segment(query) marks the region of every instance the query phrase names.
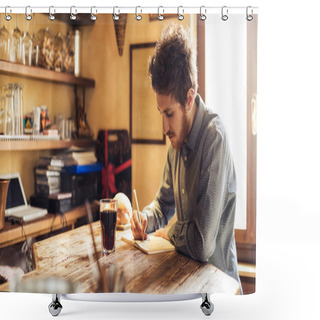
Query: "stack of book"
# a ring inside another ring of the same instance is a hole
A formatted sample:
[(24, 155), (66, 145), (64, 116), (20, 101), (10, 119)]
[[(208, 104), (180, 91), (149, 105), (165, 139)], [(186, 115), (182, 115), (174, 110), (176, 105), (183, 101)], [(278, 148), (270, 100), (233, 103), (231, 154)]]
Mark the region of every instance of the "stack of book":
[(60, 186), (61, 186), (61, 182), (60, 171), (58, 170), (54, 170), (42, 167), (37, 167), (35, 170), (35, 182), (36, 190), (35, 190), (37, 195), (41, 195), (46, 197), (50, 195), (58, 193), (61, 191)]
[(86, 149), (73, 148), (65, 152), (56, 156), (56, 160), (57, 159), (61, 160), (64, 164), (64, 166), (77, 165), (87, 165), (96, 163), (97, 161), (94, 151)]
[(61, 181), (61, 172), (68, 172), (67, 168), (78, 167), (92, 165), (97, 163), (97, 159), (93, 150), (77, 148), (74, 147), (62, 153), (57, 155), (45, 156), (40, 156), (39, 160), (38, 165), (35, 169), (35, 187), (36, 195), (47, 197), (53, 194), (61, 193), (61, 185), (64, 181)]
[(38, 164), (38, 168), (50, 170), (48, 171), (62, 171), (65, 166), (70, 166), (76, 164), (75, 160), (72, 158), (65, 158), (61, 156), (40, 156)]

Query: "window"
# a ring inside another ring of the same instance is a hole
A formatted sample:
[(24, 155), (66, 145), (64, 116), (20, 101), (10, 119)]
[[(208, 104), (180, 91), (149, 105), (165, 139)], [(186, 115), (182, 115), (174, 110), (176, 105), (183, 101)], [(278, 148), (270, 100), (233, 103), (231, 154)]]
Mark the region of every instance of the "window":
[[(205, 23), (198, 20), (197, 34), (198, 38), (198, 72), (199, 92), (202, 97), (209, 107), (213, 105), (213, 110), (219, 114), (227, 130), (236, 168), (238, 184), (238, 202), (235, 225), (235, 232), (239, 261), (255, 262), (256, 224), (256, 142), (255, 119), (256, 106), (255, 101), (256, 94), (257, 52), (256, 48), (257, 36), (257, 15), (252, 21), (247, 22), (242, 15), (233, 16), (232, 23), (222, 21), (219, 15), (209, 16)], [(207, 43), (213, 43), (215, 47), (206, 46), (206, 34), (212, 40)]]

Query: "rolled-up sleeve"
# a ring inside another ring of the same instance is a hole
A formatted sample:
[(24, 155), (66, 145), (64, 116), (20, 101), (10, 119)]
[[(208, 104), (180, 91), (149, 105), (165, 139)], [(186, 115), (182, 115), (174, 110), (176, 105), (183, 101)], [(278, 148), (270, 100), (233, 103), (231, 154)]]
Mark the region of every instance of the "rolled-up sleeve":
[[(203, 152), (202, 164), (200, 173), (199, 190), (195, 190), (197, 196), (195, 210), (192, 214), (190, 219), (185, 221), (177, 221), (170, 229), (168, 235), (171, 241), (178, 250), (196, 260), (203, 261), (207, 261), (216, 249), (218, 233), (220, 241), (222, 237), (229, 237), (233, 235), (234, 217), (234, 213), (236, 181), (233, 166), (228, 147), (224, 138), (217, 130), (212, 141), (204, 144), (205, 152)], [(233, 212), (230, 212), (231, 207)]]

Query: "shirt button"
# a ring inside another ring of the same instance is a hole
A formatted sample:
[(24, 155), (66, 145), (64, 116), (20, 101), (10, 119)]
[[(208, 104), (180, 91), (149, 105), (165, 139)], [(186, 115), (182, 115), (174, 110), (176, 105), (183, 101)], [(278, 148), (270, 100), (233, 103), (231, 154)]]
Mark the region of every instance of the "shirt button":
[(184, 189), (182, 189), (182, 193), (184, 196)]
[(186, 162), (188, 158), (187, 157), (186, 155), (184, 158), (184, 159)]

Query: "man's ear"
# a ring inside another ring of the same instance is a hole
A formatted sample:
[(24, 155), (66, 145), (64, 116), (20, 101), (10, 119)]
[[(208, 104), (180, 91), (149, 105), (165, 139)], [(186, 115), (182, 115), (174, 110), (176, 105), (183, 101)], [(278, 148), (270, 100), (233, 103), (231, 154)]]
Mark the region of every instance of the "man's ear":
[(195, 95), (195, 90), (192, 88), (190, 88), (187, 93), (187, 97), (186, 110), (189, 111), (190, 111), (193, 105), (195, 97), (196, 93)]

